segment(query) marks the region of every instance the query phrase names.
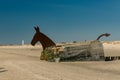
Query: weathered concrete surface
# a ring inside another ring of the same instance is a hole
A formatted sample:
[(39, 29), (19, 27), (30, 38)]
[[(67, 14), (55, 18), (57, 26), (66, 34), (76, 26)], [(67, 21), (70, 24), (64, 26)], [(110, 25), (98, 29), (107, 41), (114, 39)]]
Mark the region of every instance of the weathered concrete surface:
[(104, 50), (105, 56), (120, 56), (120, 44), (114, 44), (110, 43), (112, 44), (108, 43), (110, 44), (104, 43), (103, 46), (104, 46)]
[(60, 52), (59, 55), (61, 59), (66, 59), (70, 58), (69, 61), (70, 59), (74, 60), (78, 60), (82, 61), (80, 60), (85, 61), (97, 61), (104, 60), (104, 53), (103, 46), (101, 42), (97, 40), (92, 41), (79, 43), (75, 43), (68, 45), (63, 45), (64, 49), (63, 48), (63, 52)]

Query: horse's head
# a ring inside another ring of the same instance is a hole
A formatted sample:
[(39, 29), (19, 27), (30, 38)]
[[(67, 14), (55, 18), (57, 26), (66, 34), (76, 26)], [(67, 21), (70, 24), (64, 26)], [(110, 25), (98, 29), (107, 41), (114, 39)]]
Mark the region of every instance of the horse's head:
[(31, 42), (32, 45), (34, 46), (39, 40), (39, 35), (40, 31), (38, 26), (36, 27), (34, 27), (34, 28), (36, 32)]
[(39, 40), (43, 48), (43, 50), (47, 48), (52, 46), (56, 46), (56, 45), (51, 39), (41, 32), (40, 33), (39, 27), (34, 27), (34, 28), (36, 32), (31, 42), (31, 44), (34, 46)]
[(107, 37), (109, 37), (111, 35), (108, 33), (103, 34)]

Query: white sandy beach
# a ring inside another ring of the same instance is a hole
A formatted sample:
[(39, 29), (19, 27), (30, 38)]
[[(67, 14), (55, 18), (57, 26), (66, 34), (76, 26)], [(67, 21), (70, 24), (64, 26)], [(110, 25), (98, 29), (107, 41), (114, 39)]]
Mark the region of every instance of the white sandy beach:
[[(120, 62), (119, 60), (106, 62), (104, 61), (95, 61), (71, 62), (62, 62), (58, 63), (52, 62), (43, 61), (39, 60), (40, 52), (42, 51), (41, 46), (34, 46), (36, 47), (30, 46), (1, 46), (0, 49), (0, 80), (119, 80), (120, 78)], [(105, 55), (109, 55), (109, 51), (111, 56), (113, 54), (113, 51), (115, 54), (119, 55), (120, 50), (120, 44), (113, 45), (111, 44), (104, 44), (105, 54)], [(117, 49), (117, 53), (115, 51), (116, 51)]]

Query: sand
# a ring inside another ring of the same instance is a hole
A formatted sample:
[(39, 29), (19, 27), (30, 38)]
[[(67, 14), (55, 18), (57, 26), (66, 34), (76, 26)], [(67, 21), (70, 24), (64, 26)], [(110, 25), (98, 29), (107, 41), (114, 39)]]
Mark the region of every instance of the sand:
[[(1, 47), (0, 48), (0, 80), (119, 80), (120, 78), (120, 62), (119, 60), (106, 62), (104, 61), (88, 61), (66, 62), (62, 62), (58, 63), (52, 62), (43, 61), (39, 60), (40, 52), (42, 51), (41, 46), (31, 47), (33, 46), (3, 46)], [(104, 45), (105, 51), (110, 50), (108, 49), (113, 50), (108, 45)]]

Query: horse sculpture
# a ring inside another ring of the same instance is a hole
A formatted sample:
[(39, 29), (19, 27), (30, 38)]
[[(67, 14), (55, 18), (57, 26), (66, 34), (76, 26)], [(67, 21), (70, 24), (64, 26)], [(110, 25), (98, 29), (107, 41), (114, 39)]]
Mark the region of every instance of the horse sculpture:
[(43, 48), (43, 50), (40, 57), (40, 60), (54, 61), (56, 57), (59, 58), (61, 59), (59, 60), (70, 60), (68, 59), (73, 60), (103, 60), (104, 58), (104, 53), (102, 44), (99, 40), (102, 36), (106, 36), (107, 37), (111, 35), (107, 33), (106, 33), (99, 36), (96, 40), (90, 41), (79, 43), (80, 42), (76, 43), (68, 44), (64, 44), (61, 46), (57, 46), (51, 39), (41, 32), (40, 31), (39, 27), (37, 26), (38, 27), (34, 27), (35, 31), (36, 31), (35, 35), (34, 35), (32, 40), (31, 43), (34, 46), (39, 40)]
[(36, 27), (34, 27), (34, 28), (36, 32), (31, 42), (31, 44), (34, 46), (39, 40), (41, 44), (43, 48), (43, 50), (44, 50), (49, 47), (56, 46), (56, 45), (51, 39), (41, 32), (40, 31), (38, 26)]

